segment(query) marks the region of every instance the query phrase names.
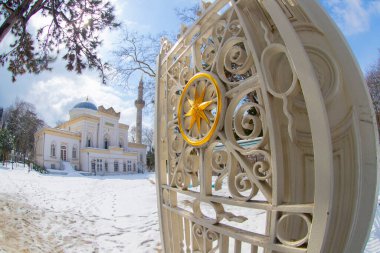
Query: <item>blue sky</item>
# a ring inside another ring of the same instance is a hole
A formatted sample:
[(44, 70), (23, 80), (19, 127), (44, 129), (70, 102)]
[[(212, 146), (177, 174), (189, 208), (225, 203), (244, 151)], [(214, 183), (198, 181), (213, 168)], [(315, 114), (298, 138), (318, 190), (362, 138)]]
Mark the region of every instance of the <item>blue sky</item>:
[[(135, 121), (134, 93), (123, 90), (110, 86), (101, 85), (96, 72), (86, 72), (79, 76), (65, 70), (64, 63), (57, 61), (52, 72), (46, 72), (39, 75), (28, 75), (18, 78), (17, 83), (12, 83), (9, 73), (4, 68), (0, 68), (0, 107), (6, 107), (13, 103), (16, 97), (35, 104), (38, 114), (50, 125), (54, 125), (57, 120), (67, 120), (69, 109), (88, 96), (94, 102), (98, 105), (113, 106), (117, 111), (121, 111), (121, 121), (130, 125), (134, 125)], [(374, 63), (379, 55), (378, 50), (380, 46), (380, 0), (320, 0), (323, 6), (333, 18), (340, 28), (348, 41), (363, 71), (367, 71), (370, 65)], [(179, 30), (180, 22), (176, 16), (174, 9), (178, 7), (190, 6), (199, 0), (111, 0), (115, 4), (117, 17), (130, 28), (140, 32), (157, 34), (163, 31), (175, 33)], [(117, 41), (120, 34), (116, 32), (108, 32), (104, 35), (105, 39), (101, 54), (109, 58), (109, 52), (117, 48)], [(39, 26), (43, 20), (38, 17), (33, 19), (30, 26), (35, 27)], [(144, 117), (143, 124), (147, 126), (152, 126), (152, 117)], [(0, 50), (4, 47), (4, 43), (0, 46)]]

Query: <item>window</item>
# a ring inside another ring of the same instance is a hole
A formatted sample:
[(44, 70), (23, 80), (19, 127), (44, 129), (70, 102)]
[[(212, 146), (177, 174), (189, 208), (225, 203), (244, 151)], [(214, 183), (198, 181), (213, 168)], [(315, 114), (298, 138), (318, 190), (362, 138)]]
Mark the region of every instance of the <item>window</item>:
[(96, 162), (96, 168), (97, 172), (102, 171), (102, 159), (97, 159)]
[(110, 140), (108, 139), (110, 139), (108, 135), (108, 134), (104, 136), (104, 148), (107, 149), (109, 148), (110, 144)]
[(108, 172), (108, 163), (109, 162), (105, 161), (104, 166), (105, 171)]
[(55, 157), (55, 153), (56, 155), (55, 151), (56, 152), (55, 144), (51, 144), (51, 157)]
[(55, 164), (51, 164), (51, 169), (56, 169)]
[(86, 147), (92, 147), (93, 143), (92, 142), (92, 133), (87, 133), (87, 136)]
[(130, 172), (132, 169), (131, 161), (128, 161), (128, 171)]
[(143, 156), (144, 155), (140, 154), (140, 161), (143, 162)]
[(123, 171), (126, 172), (126, 163), (124, 161), (123, 166)]
[(119, 166), (118, 161), (115, 161), (114, 164), (114, 170), (116, 173), (119, 169)]
[(122, 138), (120, 138), (119, 141), (119, 147), (122, 148), (123, 148), (124, 144), (124, 142)]
[(63, 161), (67, 161), (67, 151), (66, 146), (63, 146), (62, 144), (61, 149), (61, 160)]
[(133, 171), (136, 172), (136, 163), (133, 163)]
[(73, 147), (72, 152), (72, 157), (73, 159), (77, 159), (77, 148), (75, 147)]
[(91, 163), (91, 168), (92, 172), (95, 172), (95, 160), (92, 160)]

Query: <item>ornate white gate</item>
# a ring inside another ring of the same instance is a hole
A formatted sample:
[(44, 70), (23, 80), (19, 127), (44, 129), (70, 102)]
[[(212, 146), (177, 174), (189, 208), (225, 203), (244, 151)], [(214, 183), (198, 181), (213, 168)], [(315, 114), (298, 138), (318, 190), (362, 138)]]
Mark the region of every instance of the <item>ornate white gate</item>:
[(164, 39), (158, 61), (156, 109), (156, 162), (158, 201), (163, 249), (166, 253), (189, 252), (362, 252), (372, 223), (377, 193), (377, 134), (373, 109), (361, 74), (344, 40), (330, 19), (316, 2), (291, 0), (220, 0), (210, 5), (204, 3), (204, 10), (197, 22), (190, 29), (182, 28), (182, 35), (174, 46)]

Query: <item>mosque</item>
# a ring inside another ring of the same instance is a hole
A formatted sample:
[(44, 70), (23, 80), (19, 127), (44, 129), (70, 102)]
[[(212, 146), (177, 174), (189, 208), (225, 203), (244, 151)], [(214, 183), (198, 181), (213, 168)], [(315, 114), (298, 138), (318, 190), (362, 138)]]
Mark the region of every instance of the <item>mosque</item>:
[(120, 112), (117, 112), (111, 107), (107, 109), (103, 105), (97, 107), (95, 104), (87, 100), (77, 104), (69, 111), (70, 119), (55, 128), (45, 127), (35, 133), (35, 146), (36, 162), (38, 165), (48, 169), (63, 169), (64, 165), (69, 163), (74, 169), (95, 174), (128, 173), (136, 173), (144, 171), (146, 163), (146, 145), (141, 143), (142, 113), (142, 109), (145, 104), (143, 97), (143, 83), (141, 79), (139, 86), (138, 99), (134, 102), (137, 109), (136, 128), (136, 143), (128, 142), (128, 134), (129, 126), (119, 122), (120, 118)]

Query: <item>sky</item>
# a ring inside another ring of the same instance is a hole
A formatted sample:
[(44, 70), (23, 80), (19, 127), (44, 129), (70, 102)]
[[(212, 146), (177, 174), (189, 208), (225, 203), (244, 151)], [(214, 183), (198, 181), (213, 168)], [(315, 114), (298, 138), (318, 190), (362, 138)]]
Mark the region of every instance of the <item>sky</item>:
[[(136, 112), (134, 104), (136, 93), (132, 90), (126, 90), (119, 87), (112, 86), (112, 83), (106, 86), (102, 84), (96, 72), (85, 71), (82, 75), (66, 71), (64, 62), (57, 60), (53, 65), (53, 71), (42, 73), (38, 75), (26, 75), (19, 77), (15, 83), (11, 83), (11, 76), (4, 67), (0, 67), (0, 107), (8, 107), (18, 98), (34, 104), (38, 114), (49, 126), (55, 126), (56, 122), (69, 119), (68, 111), (77, 103), (84, 101), (87, 97), (98, 106), (112, 107), (117, 111), (121, 111), (121, 122), (131, 126), (135, 124)], [(322, 5), (332, 17), (345, 36), (364, 74), (376, 60), (379, 55), (380, 43), (380, 0), (319, 0)], [(111, 0), (116, 7), (116, 16), (122, 23), (126, 24), (129, 29), (144, 33), (158, 34), (164, 31), (171, 33), (178, 33), (180, 26), (180, 22), (175, 14), (174, 8), (181, 8), (195, 4), (199, 0)], [(112, 59), (110, 52), (116, 49), (120, 32), (105, 32), (103, 46), (100, 51), (100, 55), (107, 59)], [(147, 127), (153, 127), (153, 116), (144, 109), (143, 125)], [(45, 21), (39, 17), (31, 18), (31, 29), (39, 26)], [(0, 51), (7, 42), (8, 36), (0, 46)], [(135, 77), (136, 87), (140, 77)]]

